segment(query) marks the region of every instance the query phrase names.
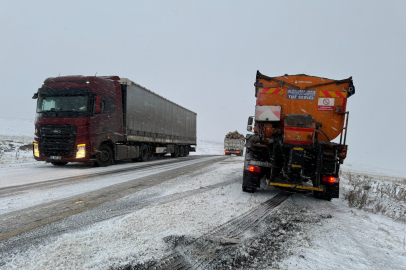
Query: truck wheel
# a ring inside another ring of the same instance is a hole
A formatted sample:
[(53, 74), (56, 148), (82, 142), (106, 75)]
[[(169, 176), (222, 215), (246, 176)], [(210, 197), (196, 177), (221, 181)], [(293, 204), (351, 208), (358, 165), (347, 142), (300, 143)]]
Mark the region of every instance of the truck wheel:
[(180, 156), (179, 155), (179, 148), (176, 144), (174, 147), (174, 153), (171, 154), (171, 156), (172, 158)]
[(189, 156), (189, 148), (187, 145), (185, 148), (185, 156)]
[(69, 163), (67, 162), (58, 162), (54, 161), (50, 163), (55, 166), (63, 166)]
[(148, 147), (147, 145), (143, 145), (142, 147), (141, 145), (140, 153), (140, 157), (141, 161), (143, 161), (144, 162), (149, 160), (149, 152)]
[(179, 151), (179, 155), (180, 157), (184, 157), (185, 155), (185, 151), (184, 146), (180, 146)]
[(111, 148), (106, 144), (102, 144), (99, 149), (98, 153), (96, 155), (96, 164), (101, 167), (105, 167), (113, 164), (113, 153)]

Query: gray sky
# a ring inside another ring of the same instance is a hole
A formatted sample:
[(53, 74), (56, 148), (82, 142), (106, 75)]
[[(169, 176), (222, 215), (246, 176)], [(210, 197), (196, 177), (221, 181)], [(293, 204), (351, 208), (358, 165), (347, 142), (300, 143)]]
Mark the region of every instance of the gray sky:
[(198, 139), (222, 140), (227, 132), (237, 130), (244, 133), (248, 116), (253, 115), (255, 103), (254, 85), (256, 69), (269, 76), (304, 73), (334, 79), (353, 77), (357, 93), (348, 100), (350, 115), (348, 139), (349, 148), (348, 161), (395, 169), (406, 165), (405, 152), (406, 122), (404, 116), (406, 93), (403, 86), (406, 58), (406, 15), (406, 1), (175, 1), (4, 1), (0, 1), (0, 76), (1, 82), (0, 117), (31, 118), (35, 117), (35, 101), (30, 98), (46, 77), (62, 75), (117, 75), (128, 78), (198, 114)]

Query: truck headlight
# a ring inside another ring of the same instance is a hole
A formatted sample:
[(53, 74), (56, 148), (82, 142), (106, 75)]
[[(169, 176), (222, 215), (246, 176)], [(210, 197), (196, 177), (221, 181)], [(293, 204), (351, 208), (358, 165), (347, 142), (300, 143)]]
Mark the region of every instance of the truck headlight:
[(86, 144), (81, 144), (77, 145), (76, 159), (77, 158), (84, 158), (86, 156), (86, 152), (85, 148)]
[(38, 143), (33, 143), (34, 156), (36, 157), (40, 157)]

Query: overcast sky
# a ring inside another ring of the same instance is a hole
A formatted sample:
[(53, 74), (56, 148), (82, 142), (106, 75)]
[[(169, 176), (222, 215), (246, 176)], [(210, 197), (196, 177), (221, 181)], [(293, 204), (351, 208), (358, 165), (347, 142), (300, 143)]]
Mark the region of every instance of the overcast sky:
[(348, 161), (395, 169), (406, 166), (405, 152), (406, 122), (404, 117), (406, 93), (404, 84), (406, 56), (406, 1), (207, 1), (29, 1), (1, 0), (0, 5), (0, 76), (1, 82), (0, 117), (26, 118), (31, 119), (35, 117), (35, 101), (30, 98), (46, 78), (61, 75), (114, 75), (128, 78), (165, 97), (197, 113), (199, 139), (222, 140), (227, 132), (237, 130), (245, 134), (247, 117), (254, 114), (254, 85), (256, 70), (268, 76), (303, 73), (334, 79), (353, 77), (357, 93), (349, 99), (347, 108), (350, 112), (348, 139), (349, 148)]

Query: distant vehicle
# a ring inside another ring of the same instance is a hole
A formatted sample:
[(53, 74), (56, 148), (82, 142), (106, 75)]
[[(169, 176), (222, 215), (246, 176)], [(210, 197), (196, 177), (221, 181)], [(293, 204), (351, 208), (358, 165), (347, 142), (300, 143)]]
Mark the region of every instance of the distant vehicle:
[[(247, 136), (246, 143), (246, 150), (242, 189), (246, 192), (254, 192), (260, 185), (260, 180), (265, 176), (267, 180), (267, 185), (304, 190), (312, 190), (315, 197), (328, 200), (339, 197), (339, 169), (347, 154), (346, 138), (349, 113), (346, 109), (348, 97), (355, 93), (352, 77), (342, 80), (335, 80), (305, 75), (286, 75), (278, 77), (270, 77), (262, 75), (258, 70), (255, 85), (255, 95), (256, 99), (255, 116), (249, 118), (247, 130), (255, 133)], [(331, 142), (340, 135), (340, 143)], [(255, 117), (255, 128), (251, 127)]]
[(100, 166), (107, 166), (113, 164), (115, 160), (123, 160), (128, 159), (146, 161), (153, 155), (164, 155), (170, 153), (172, 157), (187, 156), (190, 151), (195, 151), (196, 141), (196, 113), (182, 107), (156, 94), (128, 79), (115, 76), (65, 76), (46, 79), (38, 92), (34, 94), (33, 99), (37, 99), (37, 115), (35, 123), (35, 138), (33, 154), (36, 160), (49, 162), (58, 166), (65, 165), (69, 162), (77, 162), (94, 163)]
[(230, 155), (234, 154), (238, 156), (243, 156), (243, 153), (245, 145), (245, 139), (244, 135), (240, 134), (236, 131), (234, 132), (229, 132), (226, 136), (224, 140), (224, 151), (225, 155)]

